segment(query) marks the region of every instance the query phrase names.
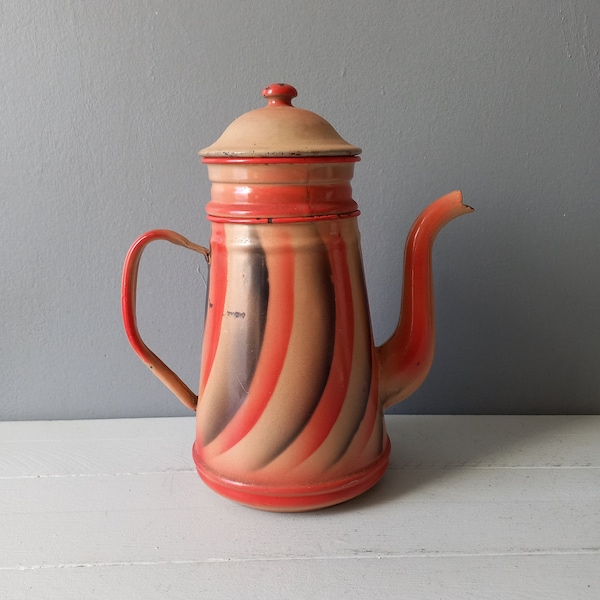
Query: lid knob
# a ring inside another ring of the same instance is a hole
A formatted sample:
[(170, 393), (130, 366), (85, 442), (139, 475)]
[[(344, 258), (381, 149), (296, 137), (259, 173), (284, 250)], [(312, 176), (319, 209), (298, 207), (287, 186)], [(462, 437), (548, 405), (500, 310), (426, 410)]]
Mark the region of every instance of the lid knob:
[(272, 84), (264, 88), (261, 95), (268, 100), (268, 106), (292, 106), (291, 102), (293, 98), (297, 97), (298, 94), (296, 89), (291, 85), (283, 83), (275, 83), (277, 84)]

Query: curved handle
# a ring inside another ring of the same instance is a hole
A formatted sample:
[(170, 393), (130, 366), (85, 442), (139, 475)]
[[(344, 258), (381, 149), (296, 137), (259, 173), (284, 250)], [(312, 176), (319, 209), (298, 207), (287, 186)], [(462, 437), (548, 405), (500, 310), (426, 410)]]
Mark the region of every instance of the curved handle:
[(142, 340), (137, 327), (136, 312), (136, 300), (137, 280), (140, 260), (144, 250), (149, 243), (156, 240), (164, 240), (203, 254), (208, 264), (210, 260), (210, 253), (208, 249), (193, 243), (174, 231), (168, 230), (152, 230), (141, 235), (132, 245), (126, 257), (123, 269), (121, 295), (123, 320), (128, 339), (133, 349), (140, 358), (161, 381), (168, 388), (176, 395), (183, 404), (192, 410), (196, 409), (198, 398), (189, 388), (158, 356), (151, 351)]

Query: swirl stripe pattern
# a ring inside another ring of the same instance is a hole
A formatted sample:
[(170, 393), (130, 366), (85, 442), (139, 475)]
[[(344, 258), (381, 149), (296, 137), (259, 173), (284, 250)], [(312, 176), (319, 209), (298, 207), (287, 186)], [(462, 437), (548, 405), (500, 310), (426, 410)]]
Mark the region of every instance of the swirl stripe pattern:
[(355, 218), (331, 221), (270, 225), (221, 224), (221, 237), (211, 240), (212, 269), (225, 268), (227, 275), (224, 289), (209, 287), (205, 341), (195, 456), (200, 468), (228, 480), (257, 485), (300, 485), (307, 481), (324, 481), (366, 468), (383, 453), (383, 439), (371, 331)]

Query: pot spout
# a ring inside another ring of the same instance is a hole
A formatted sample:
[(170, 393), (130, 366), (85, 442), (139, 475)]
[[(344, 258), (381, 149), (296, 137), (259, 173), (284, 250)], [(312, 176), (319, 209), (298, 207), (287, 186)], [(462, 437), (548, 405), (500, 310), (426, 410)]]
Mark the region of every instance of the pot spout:
[(396, 329), (391, 337), (377, 349), (380, 385), (380, 401), (384, 409), (407, 398), (422, 384), (430, 369), (433, 360), (435, 341), (435, 328), (433, 298), (432, 258), (432, 247), (438, 232), (449, 222), (458, 216), (474, 211), (462, 202), (462, 193), (457, 190), (431, 203), (417, 218), (410, 231), (405, 248), (403, 289), (401, 315)]

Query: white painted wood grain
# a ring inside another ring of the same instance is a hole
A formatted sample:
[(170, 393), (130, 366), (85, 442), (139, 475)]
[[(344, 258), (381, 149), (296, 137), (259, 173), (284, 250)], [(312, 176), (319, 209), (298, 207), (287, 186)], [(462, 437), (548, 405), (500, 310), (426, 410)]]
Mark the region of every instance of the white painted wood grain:
[(192, 470), (191, 450), (195, 432), (195, 426), (193, 418), (126, 419), (106, 420), (34, 422), (0, 422), (0, 478), (37, 477), (69, 475), (89, 475), (170, 471), (184, 469)]
[(544, 555), (476, 556), (399, 557), (333, 560), (329, 559), (237, 561), (202, 563), (191, 560), (181, 563), (155, 564), (112, 564), (60, 569), (42, 569), (4, 573), (4, 589), (10, 599), (44, 599), (79, 600), (91, 598), (118, 600), (208, 599), (213, 600), (267, 599), (280, 600), (509, 600), (564, 600), (597, 599), (600, 589), (599, 564), (596, 555)]
[(346, 556), (489, 553), (598, 551), (599, 518), (593, 514), (600, 504), (600, 474), (588, 478), (586, 469), (566, 470), (559, 481), (549, 469), (511, 471), (490, 469), (466, 474), (456, 471), (445, 481), (439, 471), (415, 470), (399, 483), (388, 476), (377, 489), (351, 503), (325, 511), (296, 515), (276, 515), (254, 511), (217, 498), (192, 474), (155, 474), (142, 477), (56, 478), (17, 480), (15, 499), (0, 503), (0, 527), (4, 540), (0, 548), (0, 565), (11, 568), (129, 561), (132, 553), (142, 562), (195, 559), (204, 561), (326, 556)]
[(35, 423), (0, 423), (0, 597), (12, 598), (440, 598), (600, 598), (600, 417), (394, 417), (386, 418), (393, 446), (390, 469), (380, 484), (354, 501), (315, 513), (280, 515), (251, 510), (220, 498), (205, 487), (196, 474), (189, 454), (194, 432), (193, 419), (168, 419)]

